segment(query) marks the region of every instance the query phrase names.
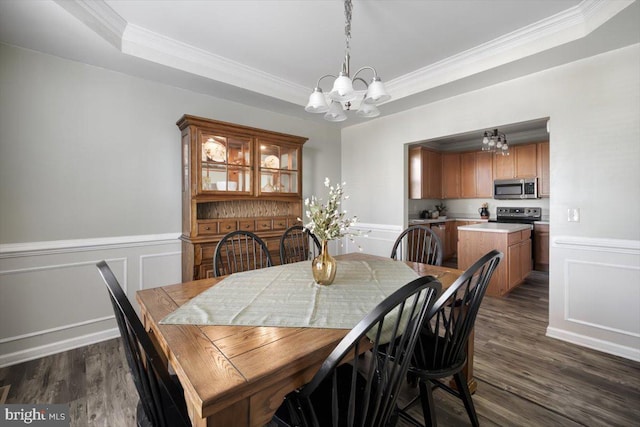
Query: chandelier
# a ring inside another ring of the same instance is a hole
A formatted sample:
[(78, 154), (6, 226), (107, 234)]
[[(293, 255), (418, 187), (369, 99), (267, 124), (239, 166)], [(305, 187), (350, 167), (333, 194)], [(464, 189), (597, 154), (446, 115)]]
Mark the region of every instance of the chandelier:
[(482, 151), (487, 151), (491, 152), (505, 156), (509, 156), (509, 149), (506, 136), (504, 133), (498, 131), (498, 129), (494, 129), (493, 131), (485, 131), (484, 136), (482, 140)]
[[(338, 76), (327, 74), (319, 78), (304, 110), (311, 113), (325, 113), (324, 118), (329, 121), (338, 122), (346, 120), (347, 116), (345, 111), (349, 111), (352, 106), (352, 101), (361, 99), (356, 115), (367, 118), (377, 117), (380, 113), (376, 105), (390, 99), (375, 69), (367, 65), (357, 70), (352, 79), (350, 75), (350, 51), (352, 4), (352, 0), (345, 0), (344, 4), (345, 10), (345, 56), (341, 71)], [(320, 86), (320, 81), (327, 77), (335, 78), (333, 88), (326, 98)], [(358, 75), (365, 70), (373, 71), (373, 79), (368, 83)], [(356, 91), (353, 86), (356, 81), (363, 83), (366, 90)]]

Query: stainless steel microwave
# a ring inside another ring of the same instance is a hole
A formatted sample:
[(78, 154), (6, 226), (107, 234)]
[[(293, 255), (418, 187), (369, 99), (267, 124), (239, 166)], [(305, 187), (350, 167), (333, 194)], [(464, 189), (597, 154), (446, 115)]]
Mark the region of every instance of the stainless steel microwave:
[(537, 178), (524, 178), (522, 179), (508, 179), (494, 180), (494, 199), (538, 199), (538, 191)]

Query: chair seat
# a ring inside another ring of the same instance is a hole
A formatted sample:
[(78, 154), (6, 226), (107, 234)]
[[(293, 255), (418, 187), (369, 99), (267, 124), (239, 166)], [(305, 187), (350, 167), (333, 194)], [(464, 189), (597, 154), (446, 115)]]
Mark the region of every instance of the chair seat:
[(452, 362), (444, 353), (449, 347), (448, 342), (442, 337), (437, 337), (427, 332), (423, 332), (420, 336), (419, 340), (414, 351), (412, 363), (409, 369), (409, 373), (414, 374), (421, 378), (428, 379), (437, 379), (452, 375), (456, 372), (460, 370), (466, 361), (466, 352), (462, 351), (456, 360)]

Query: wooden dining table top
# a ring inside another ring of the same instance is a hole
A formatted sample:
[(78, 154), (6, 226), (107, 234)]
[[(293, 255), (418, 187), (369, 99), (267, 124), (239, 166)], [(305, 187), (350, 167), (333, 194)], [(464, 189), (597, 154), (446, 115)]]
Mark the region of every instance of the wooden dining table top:
[[(269, 422), (286, 394), (310, 381), (324, 360), (346, 334), (349, 329), (334, 329), (250, 326), (188, 325), (160, 324), (160, 320), (197, 295), (220, 282), (225, 277), (218, 277), (142, 290), (135, 294), (140, 307), (143, 324), (178, 377), (183, 387), (190, 417), (194, 426), (262, 426)], [(463, 272), (457, 269), (407, 262), (409, 266), (421, 276), (433, 275), (441, 282), (444, 288), (450, 286)], [(360, 253), (352, 253), (335, 257), (339, 260), (363, 260), (368, 261), (386, 258)]]

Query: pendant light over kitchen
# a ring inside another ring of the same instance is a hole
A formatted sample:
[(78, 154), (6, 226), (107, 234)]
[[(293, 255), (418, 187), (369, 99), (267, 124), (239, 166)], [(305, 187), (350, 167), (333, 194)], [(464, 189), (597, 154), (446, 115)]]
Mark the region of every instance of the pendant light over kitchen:
[(509, 156), (509, 147), (507, 141), (506, 135), (503, 133), (498, 131), (498, 129), (494, 129), (493, 131), (485, 131), (484, 136), (482, 140), (482, 151), (487, 151), (491, 152), (505, 156)]
[[(361, 117), (369, 118), (378, 116), (380, 112), (375, 106), (391, 98), (374, 68), (367, 65), (357, 70), (352, 79), (350, 75), (350, 49), (352, 6), (352, 0), (345, 0), (344, 4), (345, 12), (345, 57), (342, 65), (342, 69), (338, 76), (327, 74), (319, 78), (306, 106), (305, 111), (313, 113), (325, 113), (324, 118), (329, 121), (338, 122), (348, 119), (345, 111), (351, 110), (352, 101), (361, 98), (356, 114)], [(335, 78), (332, 90), (326, 98), (320, 86), (320, 81), (327, 77)], [(368, 84), (359, 74), (365, 70), (372, 70), (373, 78)], [(356, 91), (353, 86), (356, 81), (362, 82), (367, 89), (363, 91)]]

